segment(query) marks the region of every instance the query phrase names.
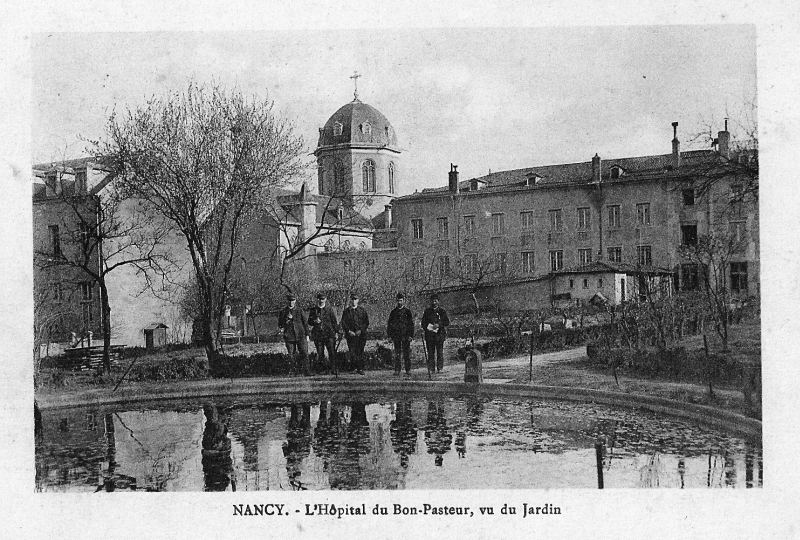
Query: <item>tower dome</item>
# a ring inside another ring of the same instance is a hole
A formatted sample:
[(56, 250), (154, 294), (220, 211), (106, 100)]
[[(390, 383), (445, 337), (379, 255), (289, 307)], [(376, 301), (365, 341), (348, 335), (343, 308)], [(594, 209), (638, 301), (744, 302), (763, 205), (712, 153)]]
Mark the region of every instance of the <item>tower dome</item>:
[(379, 111), (373, 107), (358, 100), (354, 100), (338, 109), (328, 120), (320, 131), (318, 148), (342, 144), (356, 144), (360, 146), (385, 147), (397, 148), (397, 139), (393, 128), (387, 118)]

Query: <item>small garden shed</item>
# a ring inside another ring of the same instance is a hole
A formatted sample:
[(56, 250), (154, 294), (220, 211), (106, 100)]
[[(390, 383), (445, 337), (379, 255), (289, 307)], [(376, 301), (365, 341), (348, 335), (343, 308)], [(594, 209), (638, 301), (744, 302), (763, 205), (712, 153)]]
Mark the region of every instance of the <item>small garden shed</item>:
[(145, 349), (152, 350), (164, 346), (167, 342), (167, 336), (166, 331), (169, 327), (162, 323), (152, 323), (144, 328), (145, 344)]

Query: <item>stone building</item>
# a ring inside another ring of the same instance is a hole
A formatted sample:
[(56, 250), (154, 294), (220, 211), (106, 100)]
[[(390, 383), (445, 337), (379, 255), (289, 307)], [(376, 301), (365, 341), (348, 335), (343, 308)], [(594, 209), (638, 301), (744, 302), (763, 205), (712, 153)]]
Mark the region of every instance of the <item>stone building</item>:
[(540, 282), (546, 277), (557, 278), (598, 262), (635, 268), (637, 272), (617, 271), (616, 275), (670, 276), (677, 291), (698, 289), (704, 270), (682, 256), (682, 246), (693, 246), (703, 234), (732, 239), (728, 284), (734, 295), (759, 295), (758, 210), (757, 199), (743, 189), (753, 181), (752, 153), (735, 153), (730, 147), (730, 133), (719, 131), (716, 148), (680, 152), (676, 123), (670, 154), (601, 160), (598, 154), (586, 162), (543, 166), (498, 172), (465, 181), (459, 180), (457, 166), (451, 166), (446, 187), (431, 188), (393, 200), (392, 208), (398, 251), (410, 258), (415, 279), (426, 282), (427, 288), (468, 294), (481, 290), (490, 296), (506, 296), (499, 288), (514, 290), (512, 302), (528, 307), (551, 304), (555, 299), (586, 299), (601, 291), (612, 303), (634, 294), (640, 277), (628, 282), (628, 294), (621, 290), (621, 279), (610, 295), (608, 279), (581, 277), (578, 290), (575, 278), (556, 279), (546, 288)]
[[(447, 184), (398, 197), (403, 181), (398, 137), (386, 116), (357, 97), (340, 108), (320, 127), (317, 148), (317, 194), (304, 185), (297, 191), (276, 192), (272, 208), (249, 223), (236, 258), (228, 314), (238, 335), (274, 333), (274, 314), (283, 302), (281, 281), (295, 285), (304, 306), (318, 289), (333, 293), (340, 308), (350, 290), (373, 294), (390, 303), (396, 289), (418, 294), (417, 303), (428, 291), (440, 291), (454, 311), (469, 311), (477, 297), (483, 305), (493, 302), (515, 309), (588, 301), (600, 297), (613, 304), (636, 297), (643, 283), (657, 282), (664, 293), (699, 288), (705, 270), (682, 256), (682, 246), (691, 246), (704, 235), (725, 236), (733, 240), (727, 273), (729, 287), (735, 295), (759, 295), (758, 203), (747, 189), (758, 169), (754, 154), (734, 151), (727, 129), (719, 132), (714, 148), (681, 152), (675, 122), (671, 153), (647, 156), (604, 159), (596, 154), (585, 162), (539, 166), (498, 172), (462, 181), (454, 164), (447, 175)], [(130, 270), (118, 274), (110, 291), (118, 342), (144, 345), (143, 328), (157, 321), (181, 329), (176, 305), (147, 293)], [(50, 180), (62, 174), (78, 185), (99, 185), (105, 174), (93, 159), (34, 166), (34, 243), (40, 250), (55, 249), (53, 229), (61, 215)], [(78, 319), (62, 326), (62, 337), (78, 326), (98, 328), (97, 296), (71, 285)], [(54, 298), (63, 298), (61, 281), (81, 282), (77, 278), (36, 272), (35, 287), (50, 290)], [(175, 235), (174, 252), (189, 260), (179, 236)]]

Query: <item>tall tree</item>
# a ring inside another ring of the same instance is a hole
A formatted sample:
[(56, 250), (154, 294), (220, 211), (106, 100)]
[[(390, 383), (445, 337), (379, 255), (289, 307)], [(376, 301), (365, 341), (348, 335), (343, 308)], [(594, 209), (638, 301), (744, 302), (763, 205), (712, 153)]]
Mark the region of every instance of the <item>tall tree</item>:
[(218, 338), (233, 263), (245, 229), (254, 216), (272, 200), (277, 189), (288, 186), (303, 168), (304, 145), (302, 139), (295, 135), (292, 124), (274, 112), (272, 101), (255, 96), (247, 97), (237, 90), (228, 90), (217, 84), (205, 86), (190, 82), (185, 90), (150, 99), (146, 104), (126, 111), (124, 115), (112, 114), (107, 124), (107, 137), (98, 144), (99, 152), (109, 157), (109, 164), (123, 180), (131, 195), (148, 202), (173, 224), (185, 240), (195, 274), (202, 339), (209, 361), (217, 358)]

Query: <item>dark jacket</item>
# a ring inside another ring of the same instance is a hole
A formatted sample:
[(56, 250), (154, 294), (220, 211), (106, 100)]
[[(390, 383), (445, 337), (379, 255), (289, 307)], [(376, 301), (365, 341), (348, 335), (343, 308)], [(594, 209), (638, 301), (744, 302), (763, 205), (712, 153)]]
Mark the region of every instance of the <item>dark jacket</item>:
[[(439, 307), (438, 308), (428, 307), (424, 312), (422, 318), (421, 325), (424, 331), (426, 341), (433, 340), (444, 340), (446, 337), (446, 328), (450, 323), (447, 313), (443, 308)], [(428, 324), (435, 324), (439, 326), (438, 332), (433, 332), (428, 330)]]
[(395, 307), (391, 312), (388, 319), (387, 328), (387, 334), (390, 339), (397, 340), (409, 339), (413, 338), (414, 331), (413, 314), (409, 308), (403, 306), (401, 307)]
[(369, 325), (369, 321), (367, 311), (361, 306), (355, 307), (357, 308), (349, 307), (345, 308), (342, 314), (341, 323), (341, 328), (349, 338), (348, 332), (352, 331), (356, 333), (356, 335), (363, 336), (365, 335)]
[(336, 338), (338, 331), (338, 322), (334, 310), (327, 304), (323, 309), (316, 306), (312, 307), (309, 311), (308, 323), (312, 327), (311, 332), (311, 339), (314, 341), (323, 341)]
[[(286, 341), (298, 341), (307, 337), (309, 333), (309, 329), (307, 319), (302, 309), (296, 306), (293, 310), (286, 306), (279, 312), (278, 319), (278, 327), (283, 330), (283, 336)], [(292, 317), (291, 322), (288, 318), (291, 311)]]

